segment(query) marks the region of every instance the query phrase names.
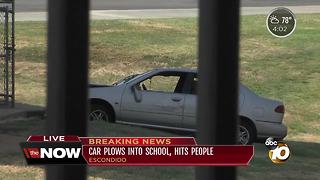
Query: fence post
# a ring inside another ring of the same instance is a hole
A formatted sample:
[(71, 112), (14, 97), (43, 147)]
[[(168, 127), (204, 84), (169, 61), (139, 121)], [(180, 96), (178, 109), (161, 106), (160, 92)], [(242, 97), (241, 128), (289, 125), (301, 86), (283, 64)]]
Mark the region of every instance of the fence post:
[[(48, 135), (70, 135), (87, 136), (87, 98), (88, 80), (87, 76), (88, 72), (88, 33), (89, 11), (89, 4), (88, 0), (49, 0), (48, 3), (48, 88), (48, 100), (47, 105), (48, 117), (46, 127)], [(46, 178), (51, 180), (78, 179), (76, 180), (86, 179), (86, 165), (48, 165), (46, 169)]]
[[(197, 118), (198, 128), (197, 132), (199, 144), (213, 144), (217, 145), (226, 144), (236, 144), (238, 137), (238, 114), (237, 110), (238, 102), (238, 58), (239, 24), (239, 0), (222, 1), (200, 0), (199, 31), (199, 81)], [(236, 167), (196, 167), (196, 180), (211, 179), (217, 179), (215, 180), (226, 179), (231, 180), (236, 179)]]

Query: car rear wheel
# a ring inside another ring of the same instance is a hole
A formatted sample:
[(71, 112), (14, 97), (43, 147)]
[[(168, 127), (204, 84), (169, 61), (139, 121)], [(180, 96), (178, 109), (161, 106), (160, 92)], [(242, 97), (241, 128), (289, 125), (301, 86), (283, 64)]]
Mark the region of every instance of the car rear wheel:
[(89, 121), (98, 121), (111, 122), (112, 120), (112, 113), (109, 109), (104, 107), (104, 106), (97, 104), (92, 104), (91, 107), (89, 114)]
[(248, 123), (242, 122), (241, 121), (239, 128), (239, 143), (243, 145), (245, 145), (252, 144), (254, 139), (254, 132), (252, 128)]

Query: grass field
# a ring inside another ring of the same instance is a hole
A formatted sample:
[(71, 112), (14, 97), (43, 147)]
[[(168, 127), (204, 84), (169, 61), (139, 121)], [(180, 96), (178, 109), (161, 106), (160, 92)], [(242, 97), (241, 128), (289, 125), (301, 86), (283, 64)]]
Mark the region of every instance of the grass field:
[[(318, 179), (320, 175), (319, 171), (320, 147), (320, 54), (320, 31), (319, 27), (320, 19), (320, 14), (301, 15), (297, 14), (297, 29), (290, 37), (281, 39), (271, 36), (265, 27), (265, 16), (242, 16), (241, 23), (240, 61), (241, 66), (240, 73), (241, 81), (258, 94), (266, 97), (281, 100), (286, 104), (285, 122), (289, 128), (289, 133), (286, 139), (291, 151), (290, 160), (284, 165), (275, 165), (268, 159), (266, 148), (260, 144), (255, 145), (255, 155), (249, 167), (242, 167), (238, 168), (240, 179)], [(127, 75), (142, 72), (157, 67), (197, 67), (197, 21), (193, 18), (180, 19), (124, 20), (96, 21), (91, 22), (90, 41), (90, 82), (109, 84)], [(46, 24), (42, 22), (16, 22), (16, 61), (16, 77), (17, 101), (37, 105), (45, 106), (46, 78)], [(27, 167), (17, 143), (23, 141), (29, 134), (43, 134), (43, 120), (35, 120), (11, 122), (0, 125), (0, 142), (7, 141), (7, 146), (0, 148), (0, 179), (43, 179), (44, 171), (42, 167)], [(135, 179), (139, 180), (160, 179), (194, 179), (194, 167), (90, 167), (89, 172), (90, 179)], [(114, 124), (98, 124), (90, 124), (90, 136), (178, 136), (169, 132), (148, 129)]]
[[(320, 54), (320, 44), (318, 40), (320, 36), (319, 22), (320, 14), (313, 14), (309, 15), (297, 15), (297, 29), (290, 37), (282, 39), (276, 38), (269, 34), (265, 27), (265, 16), (241, 16), (241, 28), (240, 56), (241, 62), (241, 81), (259, 95), (284, 101), (286, 107), (285, 122), (289, 128), (288, 140), (320, 141), (320, 64), (319, 60)], [(195, 18), (188, 18), (184, 19), (123, 20), (91, 21), (90, 42), (90, 82), (109, 84), (129, 74), (142, 72), (157, 67), (197, 67), (197, 22)], [(45, 105), (46, 79), (46, 24), (42, 22), (16, 22), (16, 37), (17, 49), (16, 54), (17, 66), (16, 77), (17, 101), (40, 105)]]
[[(267, 149), (261, 144), (255, 144), (255, 156), (248, 167), (238, 167), (239, 180), (252, 179), (262, 179), (260, 180), (279, 179), (306, 180), (314, 180), (319, 178), (320, 172), (318, 171), (320, 164), (319, 160), (320, 144), (316, 143), (291, 141), (287, 141), (290, 148), (291, 154), (290, 158), (285, 165), (274, 165), (267, 157)], [(18, 142), (25, 141), (27, 136), (31, 134), (44, 134), (44, 120), (34, 119), (26, 121), (9, 122), (0, 126), (0, 142), (9, 142), (15, 145), (3, 147), (0, 150), (0, 179), (6, 180), (17, 179), (44, 179), (44, 170), (42, 166), (25, 166), (25, 162), (21, 151), (18, 146)], [(121, 180), (125, 179), (136, 180), (151, 180), (149, 179), (160, 180), (164, 179), (173, 180), (190, 180), (194, 179), (194, 167), (88, 167), (89, 179), (100, 179)], [(90, 123), (90, 128), (89, 136), (165, 136), (179, 136), (179, 135), (168, 132), (124, 125), (116, 124), (106, 124), (102, 122)]]

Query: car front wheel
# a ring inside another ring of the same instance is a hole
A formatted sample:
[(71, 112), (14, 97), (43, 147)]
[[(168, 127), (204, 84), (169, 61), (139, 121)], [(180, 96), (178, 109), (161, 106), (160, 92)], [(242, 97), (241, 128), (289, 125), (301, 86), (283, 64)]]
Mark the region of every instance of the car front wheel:
[(239, 142), (240, 144), (245, 145), (252, 144), (254, 139), (253, 131), (250, 125), (246, 123), (241, 123), (239, 127)]
[(89, 118), (89, 121), (99, 121), (110, 122), (112, 118), (111, 112), (108, 109), (101, 105), (97, 104), (92, 104), (91, 107), (88, 118)]

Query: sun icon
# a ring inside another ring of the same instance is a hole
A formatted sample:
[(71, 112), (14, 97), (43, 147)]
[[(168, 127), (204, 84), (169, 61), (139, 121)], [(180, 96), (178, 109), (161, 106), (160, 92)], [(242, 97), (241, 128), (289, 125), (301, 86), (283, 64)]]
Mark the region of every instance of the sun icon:
[(279, 22), (279, 21), (275, 15), (272, 15), (268, 18), (270, 19), (270, 23), (273, 24), (278, 24)]

